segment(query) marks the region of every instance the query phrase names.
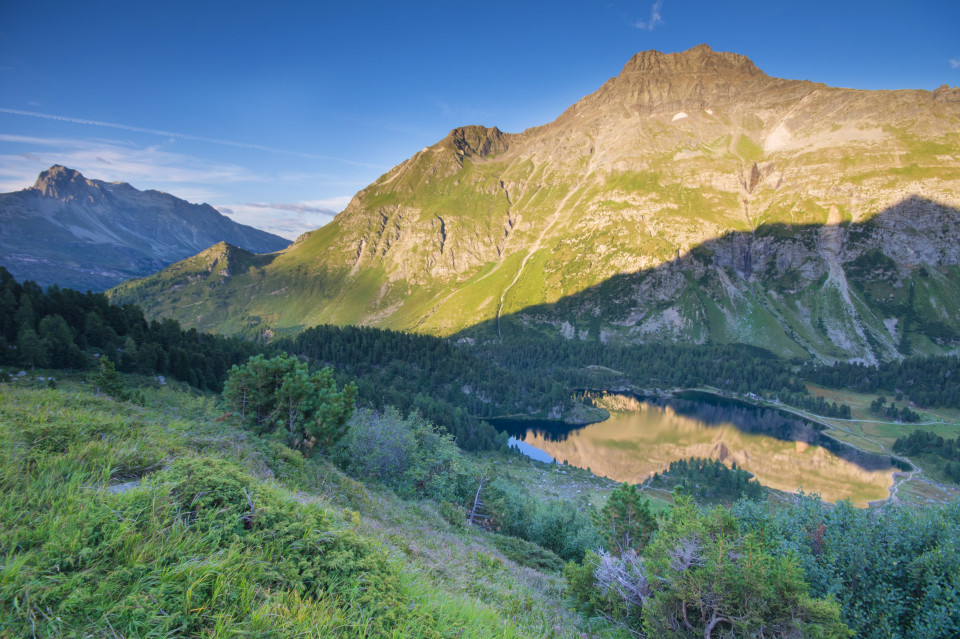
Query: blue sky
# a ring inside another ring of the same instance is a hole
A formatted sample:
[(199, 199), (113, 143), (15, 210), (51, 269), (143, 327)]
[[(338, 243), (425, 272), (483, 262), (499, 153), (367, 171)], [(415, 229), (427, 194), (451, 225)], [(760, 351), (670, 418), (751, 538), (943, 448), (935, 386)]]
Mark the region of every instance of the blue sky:
[(483, 124), (514, 132), (549, 121), (618, 72), (633, 54), (642, 50), (680, 51), (704, 42), (716, 49), (744, 53), (769, 75), (864, 89), (935, 88), (943, 83), (960, 86), (960, 2), (721, 2), (644, 1), (512, 2), (243, 2), (77, 2), (5, 0), (0, 9), (0, 192), (28, 187), (40, 171), (57, 162), (77, 169), (89, 177), (167, 191), (191, 201), (209, 203), (240, 221), (290, 237), (326, 223), (355, 193), (390, 168), (462, 124)]

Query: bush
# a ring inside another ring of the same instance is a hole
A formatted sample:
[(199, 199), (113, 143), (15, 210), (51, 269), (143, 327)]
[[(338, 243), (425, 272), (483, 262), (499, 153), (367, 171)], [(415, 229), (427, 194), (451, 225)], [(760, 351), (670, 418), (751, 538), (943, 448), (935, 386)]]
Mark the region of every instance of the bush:
[(531, 495), (524, 489), (503, 478), (496, 478), (484, 488), (484, 501), (491, 515), (488, 526), (502, 533), (521, 538), (546, 548), (565, 560), (580, 560), (589, 549), (596, 548), (600, 543), (597, 529), (589, 512), (583, 512), (570, 502), (555, 500), (542, 500)]
[(846, 637), (852, 634), (840, 620), (839, 606), (833, 600), (814, 600), (809, 595), (802, 569), (791, 556), (774, 554), (760, 535), (740, 530), (738, 523), (729, 511), (718, 507), (702, 513), (690, 498), (680, 497), (662, 522), (660, 529), (644, 552), (643, 572), (650, 585), (650, 594), (643, 603), (643, 629), (653, 636), (671, 637), (702, 636), (709, 639), (712, 635), (757, 636), (798, 633), (802, 636)]
[[(600, 588), (596, 578), (596, 573), (600, 567), (601, 557), (595, 551), (587, 551), (584, 556), (582, 562), (578, 563), (571, 561), (565, 565), (563, 573), (565, 582), (567, 587), (566, 594), (576, 605), (581, 612), (590, 616), (598, 616), (610, 621), (615, 625), (622, 625), (625, 621), (625, 617), (629, 612), (625, 605), (617, 596)], [(638, 615), (638, 610), (633, 612)]]
[(495, 546), (509, 559), (520, 565), (547, 572), (560, 572), (564, 567), (563, 561), (554, 553), (536, 544), (515, 537), (496, 535), (491, 538)]
[(409, 498), (416, 496), (428, 497), (438, 501), (460, 501), (465, 462), (451, 435), (442, 432), (434, 425), (415, 413), (403, 418), (395, 408), (390, 407), (383, 411), (358, 410), (348, 423), (347, 433), (333, 451), (334, 461), (348, 473), (361, 479), (372, 478), (381, 482), (402, 496)]
[[(235, 463), (212, 457), (180, 458), (168, 469), (153, 476), (148, 485), (154, 496), (144, 492), (140, 500), (156, 500), (156, 490), (164, 491), (169, 501), (169, 513), (183, 528), (181, 534), (198, 537), (203, 547), (214, 549), (228, 549), (247, 570), (245, 578), (269, 590), (291, 591), (305, 599), (348, 598), (364, 609), (376, 620), (375, 625), (384, 629), (400, 613), (395, 609), (400, 605), (400, 582), (385, 553), (332, 519), (332, 515), (323, 509), (303, 506), (269, 486), (256, 481)], [(216, 590), (211, 583), (191, 587), (196, 608), (211, 604), (203, 597), (213, 597)]]
[(101, 356), (95, 370), (88, 378), (88, 382), (94, 386), (96, 395), (102, 394), (121, 401), (128, 401), (145, 406), (146, 400), (142, 391), (131, 391), (126, 389), (117, 372), (112, 361), (107, 356)]
[(791, 554), (777, 553), (775, 547), (753, 530), (743, 530), (731, 512), (718, 507), (706, 512), (700, 511), (690, 497), (678, 496), (675, 505), (659, 522), (659, 527), (641, 553), (629, 547), (615, 554), (606, 551), (588, 552), (581, 564), (568, 564), (564, 571), (569, 593), (581, 608), (635, 634), (666, 638), (783, 636), (848, 637), (851, 633), (840, 620), (840, 609), (835, 600), (811, 598), (802, 568)]

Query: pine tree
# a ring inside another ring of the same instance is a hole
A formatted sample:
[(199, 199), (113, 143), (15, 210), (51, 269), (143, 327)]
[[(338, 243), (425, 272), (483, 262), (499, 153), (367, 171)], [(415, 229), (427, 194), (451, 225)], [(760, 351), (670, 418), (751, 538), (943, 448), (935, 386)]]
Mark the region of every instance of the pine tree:
[(89, 382), (95, 386), (95, 393), (107, 395), (116, 399), (127, 399), (128, 395), (112, 362), (105, 356), (101, 356), (98, 366), (90, 377)]
[(631, 551), (639, 551), (644, 548), (657, 528), (656, 520), (650, 510), (648, 499), (642, 497), (636, 485), (625, 483), (612, 492), (603, 508), (596, 518), (596, 523), (611, 552), (618, 555)]
[(17, 347), (20, 363), (33, 369), (46, 365), (47, 361), (47, 356), (45, 347), (34, 329), (27, 323), (23, 323), (18, 334)]
[(261, 355), (251, 357), (245, 365), (232, 367), (222, 393), (242, 424), (256, 432), (271, 433), (282, 428), (290, 445), (308, 451), (317, 446), (326, 449), (341, 438), (345, 432), (347, 420), (353, 412), (357, 387), (351, 383), (338, 390), (332, 369), (327, 368), (312, 374), (308, 373), (307, 364), (286, 354), (268, 359)]

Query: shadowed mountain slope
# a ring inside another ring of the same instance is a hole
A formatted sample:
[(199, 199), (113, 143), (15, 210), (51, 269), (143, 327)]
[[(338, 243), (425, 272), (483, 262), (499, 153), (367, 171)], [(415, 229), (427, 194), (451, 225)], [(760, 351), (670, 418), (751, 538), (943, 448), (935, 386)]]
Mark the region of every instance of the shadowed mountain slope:
[(960, 230), (960, 210), (913, 196), (861, 223), (791, 226), (779, 224), (763, 225), (751, 232), (732, 232), (697, 246), (673, 260), (649, 269), (617, 275), (599, 284), (549, 304), (531, 305), (498, 319), (487, 320), (459, 333), (455, 338), (490, 339), (527, 332), (570, 339), (620, 343), (644, 342), (741, 343), (762, 347), (785, 357), (813, 357), (822, 361), (848, 360), (872, 363), (908, 355), (953, 352), (960, 348), (960, 245), (955, 240)]
[(77, 171), (61, 166), (54, 166), (40, 174), (33, 187), (12, 193), (0, 194), (0, 262), (19, 280), (33, 280), (44, 286), (52, 284), (84, 290), (104, 290), (125, 280), (150, 274), (176, 261), (194, 254), (218, 242), (227, 241), (258, 253), (280, 250), (290, 243), (284, 238), (234, 222), (207, 204), (192, 204), (168, 194), (152, 190), (140, 191), (125, 183), (111, 183), (87, 179)]
[[(945, 299), (957, 285), (954, 248), (960, 235), (954, 212), (960, 200), (960, 88), (929, 91), (859, 91), (767, 76), (742, 55), (715, 52), (703, 45), (682, 53), (640, 52), (620, 73), (549, 124), (514, 135), (479, 126), (458, 128), (361, 190), (337, 219), (251, 269), (226, 276), (195, 261), (114, 290), (117, 300), (140, 303), (152, 315), (168, 315), (205, 330), (270, 334), (324, 323), (372, 325), (446, 336), (535, 306), (556, 310), (540, 325), (562, 335), (626, 341), (679, 340), (758, 343), (766, 346), (770, 326), (788, 336), (772, 345), (780, 354), (866, 360), (894, 357), (901, 348), (896, 326), (882, 323), (896, 316), (871, 303), (850, 294), (849, 271), (883, 255), (901, 276), (925, 264)], [(955, 303), (922, 315), (954, 327)], [(640, 294), (615, 285), (639, 273), (649, 274)], [(758, 307), (739, 301), (747, 290), (775, 292)], [(703, 294), (721, 301), (695, 312), (692, 300)], [(949, 339), (914, 345), (910, 349), (949, 349)], [(579, 305), (557, 302), (602, 297)], [(700, 246), (710, 247), (710, 258), (698, 256)], [(822, 315), (824, 326), (805, 327)], [(799, 308), (784, 295), (800, 295)], [(697, 281), (709, 270), (711, 282)]]

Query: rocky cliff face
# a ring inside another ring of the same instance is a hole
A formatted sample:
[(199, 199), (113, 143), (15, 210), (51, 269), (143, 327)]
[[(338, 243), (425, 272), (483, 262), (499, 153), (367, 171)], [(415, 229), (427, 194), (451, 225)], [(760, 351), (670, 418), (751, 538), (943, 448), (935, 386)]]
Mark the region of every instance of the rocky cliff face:
[(0, 263), (19, 279), (31, 279), (44, 286), (54, 283), (83, 290), (103, 290), (125, 280), (149, 274), (221, 241), (227, 241), (255, 252), (277, 251), (290, 243), (282, 238), (232, 221), (208, 205), (195, 205), (158, 191), (142, 192), (125, 183), (109, 183), (87, 179), (77, 171), (61, 166), (54, 166), (40, 174), (33, 187), (14, 193), (0, 194)]
[(618, 74), (550, 123), (515, 135), (481, 127), (463, 127), (396, 167), (361, 192), (332, 224), (310, 233), (256, 272), (184, 287), (180, 308), (159, 301), (170, 281), (162, 275), (123, 291), (189, 323), (204, 308), (229, 308), (232, 319), (215, 327), (232, 332), (258, 326), (282, 331), (323, 322), (369, 324), (449, 335), (465, 330), (492, 337), (520, 323), (570, 338), (627, 341), (669, 340), (747, 342), (790, 356), (871, 361), (911, 352), (935, 352), (955, 348), (960, 340), (958, 257), (960, 190), (960, 96), (955, 88), (926, 91), (859, 91), (767, 76), (743, 55), (715, 52), (705, 45), (680, 53), (640, 52)]

